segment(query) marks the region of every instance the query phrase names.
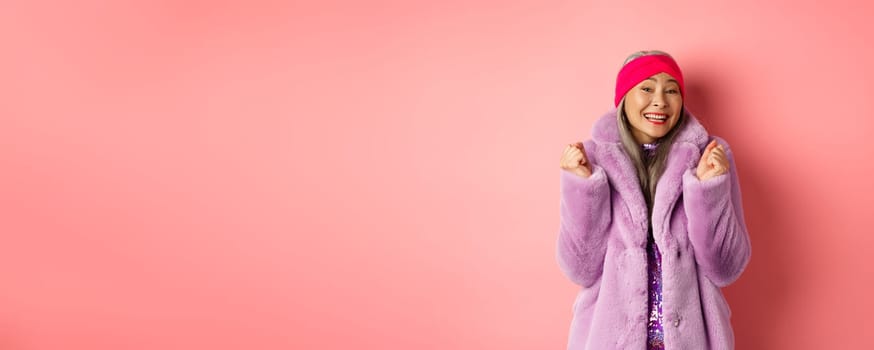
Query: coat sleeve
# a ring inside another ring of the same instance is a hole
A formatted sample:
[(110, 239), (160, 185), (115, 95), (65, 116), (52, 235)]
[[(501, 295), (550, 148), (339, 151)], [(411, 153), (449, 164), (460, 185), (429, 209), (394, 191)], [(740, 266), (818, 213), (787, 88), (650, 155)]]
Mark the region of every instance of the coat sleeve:
[(725, 146), (730, 168), (729, 172), (703, 181), (698, 180), (694, 167), (684, 174), (683, 183), (684, 204), (688, 219), (689, 238), (692, 245), (697, 263), (707, 277), (717, 286), (724, 287), (734, 282), (747, 266), (751, 255), (751, 246), (743, 214), (741, 194), (736, 168), (732, 153), (726, 142), (717, 138), (717, 142)]
[(603, 168), (593, 164), (593, 173), (589, 178), (585, 179), (566, 171), (561, 170), (560, 228), (557, 242), (557, 261), (562, 271), (571, 281), (584, 287), (588, 287), (592, 285), (601, 277), (606, 250), (608, 226), (611, 220), (610, 189), (606, 174)]

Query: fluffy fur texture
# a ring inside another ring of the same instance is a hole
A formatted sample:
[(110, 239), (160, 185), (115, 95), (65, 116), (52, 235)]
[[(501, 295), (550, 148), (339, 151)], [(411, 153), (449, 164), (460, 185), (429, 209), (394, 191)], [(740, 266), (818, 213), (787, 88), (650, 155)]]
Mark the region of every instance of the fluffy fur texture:
[[(598, 120), (593, 128), (593, 138), (584, 143), (593, 171), (591, 178), (585, 179), (561, 170), (560, 228), (557, 243), (557, 260), (562, 271), (570, 280), (582, 287), (574, 303), (568, 350), (591, 349), (646, 349), (648, 309), (647, 257), (646, 252), (648, 221), (647, 208), (634, 169), (621, 144), (614, 109)], [(672, 145), (665, 171), (658, 183), (652, 215), (653, 236), (662, 253), (662, 269), (664, 330), (666, 349), (734, 349), (734, 337), (730, 322), (731, 312), (720, 289), (736, 280), (745, 269), (750, 259), (751, 249), (743, 214), (740, 189), (731, 150), (723, 139), (716, 138), (726, 149), (730, 164), (730, 172), (699, 182), (695, 172), (701, 153), (711, 138), (692, 114), (688, 119)]]

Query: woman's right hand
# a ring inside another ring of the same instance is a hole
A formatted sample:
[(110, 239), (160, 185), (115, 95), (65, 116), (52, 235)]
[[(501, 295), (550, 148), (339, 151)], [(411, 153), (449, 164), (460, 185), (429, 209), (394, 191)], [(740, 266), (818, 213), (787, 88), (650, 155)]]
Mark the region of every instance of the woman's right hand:
[(568, 171), (581, 177), (586, 179), (590, 177), (592, 173), (592, 168), (588, 161), (585, 151), (583, 143), (577, 142), (577, 143), (568, 145), (564, 151), (560, 161), (560, 165), (563, 170)]

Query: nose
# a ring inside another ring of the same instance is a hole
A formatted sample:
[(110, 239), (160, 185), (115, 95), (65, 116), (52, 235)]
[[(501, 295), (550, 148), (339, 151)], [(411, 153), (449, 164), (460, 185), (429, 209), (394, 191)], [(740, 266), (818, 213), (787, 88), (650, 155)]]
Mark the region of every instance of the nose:
[(663, 94), (661, 93), (655, 93), (652, 99), (652, 105), (655, 107), (666, 107), (667, 104)]

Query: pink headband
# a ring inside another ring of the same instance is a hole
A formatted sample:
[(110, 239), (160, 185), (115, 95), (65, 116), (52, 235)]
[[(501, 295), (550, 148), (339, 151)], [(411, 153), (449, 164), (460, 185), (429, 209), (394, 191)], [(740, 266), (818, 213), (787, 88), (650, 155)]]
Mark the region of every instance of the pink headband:
[(635, 59), (627, 63), (620, 71), (617, 77), (615, 95), (615, 105), (618, 106), (623, 97), (629, 90), (642, 81), (656, 74), (664, 72), (676, 79), (679, 85), (681, 96), (685, 97), (685, 90), (683, 77), (679, 67), (675, 61), (669, 56), (659, 54), (643, 56)]

